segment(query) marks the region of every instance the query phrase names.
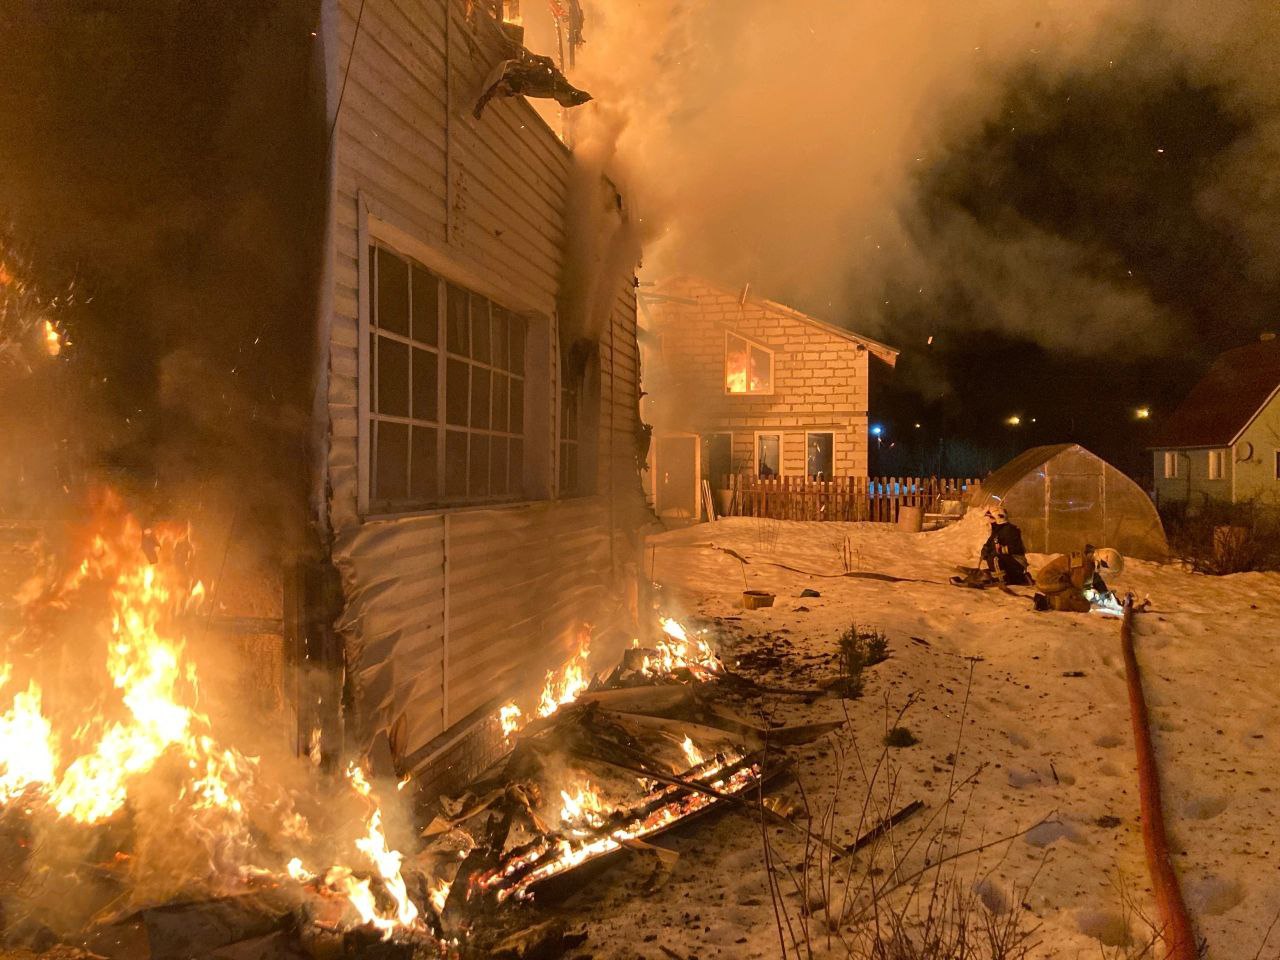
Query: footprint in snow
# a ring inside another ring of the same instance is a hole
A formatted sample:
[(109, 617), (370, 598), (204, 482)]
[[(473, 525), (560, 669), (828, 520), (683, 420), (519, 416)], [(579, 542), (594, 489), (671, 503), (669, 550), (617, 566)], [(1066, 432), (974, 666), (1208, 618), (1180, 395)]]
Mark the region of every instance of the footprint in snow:
[(1189, 798), (1183, 806), (1183, 814), (1190, 818), (1198, 820), (1208, 820), (1217, 816), (1227, 809), (1230, 804), (1229, 798), (1223, 797), (1217, 797), (1202, 796)]
[(1194, 913), (1212, 916), (1222, 915), (1240, 904), (1245, 898), (1245, 888), (1237, 881), (1211, 875), (1198, 882), (1191, 885), (1188, 894), (1188, 905)]
[(1009, 785), (1019, 789), (1031, 786), (1038, 786), (1042, 784), (1043, 780), (1041, 776), (1033, 770), (1013, 768), (1008, 771), (1007, 777)]
[(1105, 734), (1098, 737), (1094, 740), (1094, 744), (1100, 748), (1109, 749), (1115, 748), (1121, 746), (1124, 741), (1122, 737), (1114, 734)]
[(1037, 825), (1026, 834), (1026, 840), (1029, 845), (1039, 848), (1044, 848), (1063, 838), (1075, 843), (1084, 843), (1083, 839), (1075, 828), (1062, 821), (1051, 821)]
[(1122, 947), (1131, 945), (1133, 941), (1133, 934), (1123, 913), (1115, 910), (1086, 909), (1079, 912), (1077, 916), (1078, 927), (1082, 933), (1099, 941), (1105, 946)]

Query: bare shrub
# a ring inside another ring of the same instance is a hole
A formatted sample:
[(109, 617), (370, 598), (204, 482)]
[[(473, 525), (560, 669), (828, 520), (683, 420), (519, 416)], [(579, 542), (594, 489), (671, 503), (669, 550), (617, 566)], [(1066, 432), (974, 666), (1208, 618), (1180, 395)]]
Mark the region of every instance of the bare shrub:
[(1208, 501), (1203, 503), (1172, 502), (1161, 505), (1160, 511), (1173, 555), (1190, 564), (1195, 571), (1216, 576), (1249, 571), (1280, 570), (1280, 508), (1255, 501), (1233, 504)]

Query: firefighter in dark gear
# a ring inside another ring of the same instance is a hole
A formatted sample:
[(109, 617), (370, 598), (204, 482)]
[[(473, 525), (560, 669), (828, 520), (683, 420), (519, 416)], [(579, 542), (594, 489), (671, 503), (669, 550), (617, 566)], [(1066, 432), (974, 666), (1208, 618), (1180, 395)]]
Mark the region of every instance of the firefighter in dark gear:
[(982, 549), (981, 562), (991, 574), (1008, 585), (1027, 585), (1031, 583), (1028, 573), (1028, 563), (1020, 529), (1009, 521), (1006, 510), (998, 505), (987, 508), (983, 516), (991, 525), (990, 534)]
[(1118, 552), (1110, 548), (1097, 549), (1088, 543), (1082, 552), (1055, 555), (1036, 573), (1035, 582), (1038, 592), (1034, 598), (1035, 608), (1042, 611), (1089, 612), (1095, 603), (1119, 605), (1102, 577), (1103, 569), (1110, 574), (1119, 574), (1124, 560)]

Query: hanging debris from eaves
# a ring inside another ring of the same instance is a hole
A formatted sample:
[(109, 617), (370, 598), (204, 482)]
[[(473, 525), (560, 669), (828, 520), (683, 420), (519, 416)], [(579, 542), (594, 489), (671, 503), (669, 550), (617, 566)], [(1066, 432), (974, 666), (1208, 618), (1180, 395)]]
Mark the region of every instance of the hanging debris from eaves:
[(532, 53), (523, 45), (524, 31), (518, 24), (502, 23), (500, 27), (507, 57), (496, 64), (485, 80), (482, 92), (473, 110), (474, 118), (479, 119), (489, 101), (495, 97), (521, 96), (553, 99), (565, 107), (578, 106), (593, 99), (591, 94), (572, 86), (551, 58)]
[(496, 96), (521, 96), (553, 99), (565, 107), (578, 106), (592, 100), (591, 94), (572, 86), (550, 58), (532, 53), (520, 46), (514, 58), (501, 61), (494, 69), (486, 80), (484, 91), (478, 100), (473, 111), (474, 118), (479, 119), (489, 101)]

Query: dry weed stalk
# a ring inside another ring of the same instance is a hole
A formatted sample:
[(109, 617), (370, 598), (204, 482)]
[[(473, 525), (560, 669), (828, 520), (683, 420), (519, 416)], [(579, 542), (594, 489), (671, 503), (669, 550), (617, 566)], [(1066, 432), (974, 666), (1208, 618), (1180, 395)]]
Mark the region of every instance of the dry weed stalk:
[[(1029, 924), (1020, 906), (1028, 891), (1017, 891), (1007, 908), (982, 896), (993, 870), (982, 870), (982, 853), (1001, 846), (1007, 851), (1012, 840), (1028, 831), (964, 845), (974, 784), (984, 764), (958, 781), (957, 774), (963, 743), (964, 718), (973, 681), (972, 662), (946, 796), (919, 830), (904, 840), (893, 826), (880, 833), (861, 854), (834, 854), (838, 825), (844, 822), (845, 790), (853, 772), (859, 773), (866, 787), (857, 810), (855, 836), (863, 836), (876, 825), (885, 823), (903, 799), (887, 746), (883, 747), (869, 767), (850, 723), (831, 743), (834, 754), (829, 792), (822, 798), (811, 797), (799, 780), (801, 804), (810, 825), (797, 863), (778, 853), (761, 817), (762, 846), (782, 957), (811, 960), (819, 947), (825, 953), (872, 960), (1025, 960), (1036, 946), (1037, 925)], [(885, 729), (897, 728), (917, 699), (913, 694), (895, 715), (886, 702)], [(961, 822), (950, 824), (952, 809), (964, 797)], [(923, 867), (912, 859), (923, 840)], [(972, 876), (961, 873), (966, 864), (973, 864)]]

